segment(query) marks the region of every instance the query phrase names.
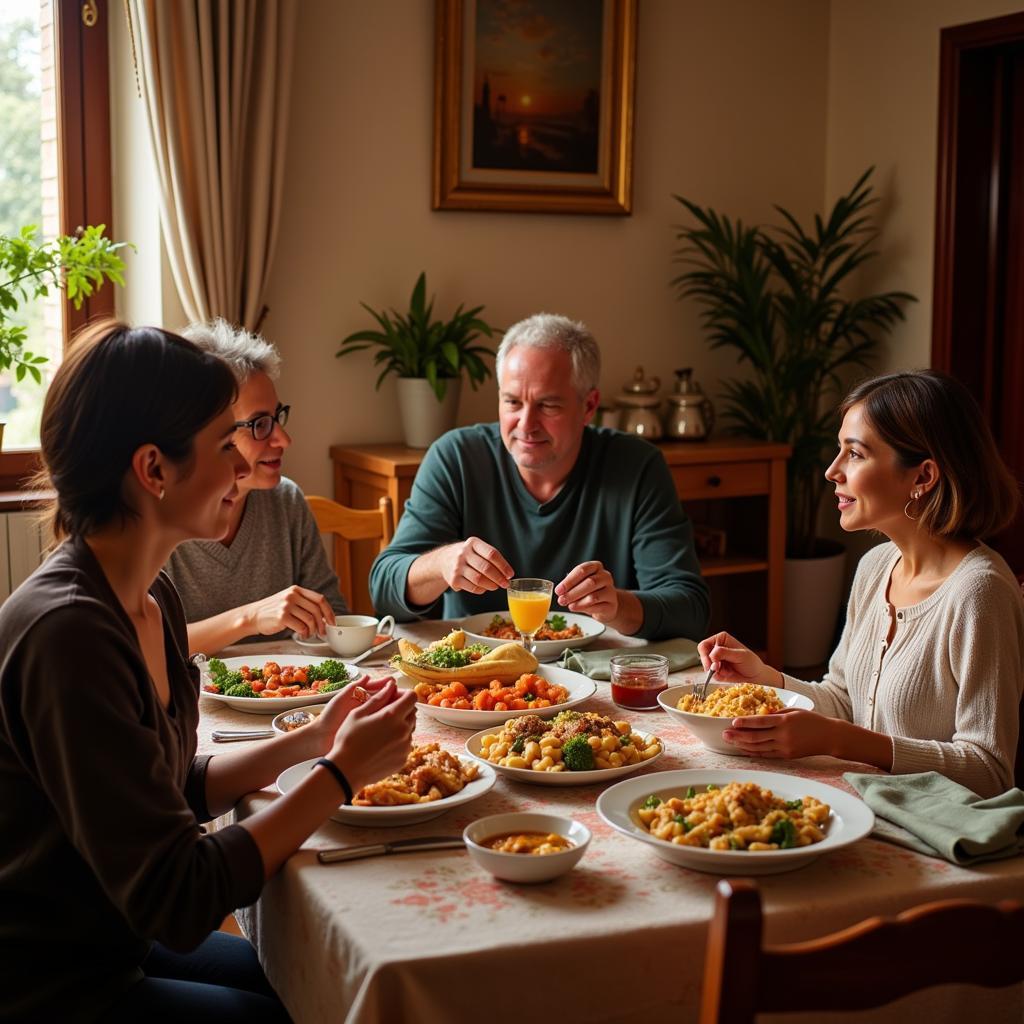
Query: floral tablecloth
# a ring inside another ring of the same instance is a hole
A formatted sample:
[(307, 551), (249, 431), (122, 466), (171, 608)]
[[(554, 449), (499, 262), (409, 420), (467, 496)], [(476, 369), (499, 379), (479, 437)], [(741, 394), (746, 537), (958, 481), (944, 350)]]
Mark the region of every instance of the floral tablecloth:
[[(454, 1024), (463, 1021), (521, 1022), (530, 1019), (602, 1022), (693, 1021), (697, 1017), (707, 929), (717, 878), (659, 860), (648, 847), (613, 831), (598, 818), (593, 804), (604, 787), (538, 787), (500, 780), (485, 797), (418, 826), (369, 830), (326, 822), (268, 885), (258, 903), (236, 915), (258, 950), (269, 978), (297, 1022)], [(766, 914), (766, 942), (792, 941), (817, 936), (874, 915), (895, 913), (922, 902), (956, 896), (989, 900), (1024, 896), (1024, 857), (965, 869), (874, 839), (866, 839), (793, 872), (759, 878)], [(583, 861), (565, 877), (540, 886), (518, 886), (496, 881), (458, 850), (374, 858), (325, 866), (316, 862), (316, 849), (423, 835), (457, 835), (473, 819), (502, 811), (550, 809), (584, 822), (594, 835)], [(591, 707), (661, 736), (667, 751), (647, 773), (682, 768), (722, 768), (740, 777), (744, 769), (781, 770), (848, 789), (841, 776), (852, 765), (822, 756), (788, 763), (731, 757), (710, 752), (661, 712), (625, 712), (611, 704), (607, 683), (600, 682)], [(911, 1013), (933, 1022), (985, 1019), (990, 1024), (1024, 1021), (1022, 986), (995, 991), (944, 986), (900, 1001), (859, 1020), (906, 1020)], [(209, 739), (213, 728), (251, 727), (267, 720), (203, 700), (199, 750), (224, 750)], [(444, 727), (420, 712), (415, 742), (437, 741), (460, 753), (470, 732)], [(403, 634), (424, 642), (442, 635), (441, 623), (399, 627)], [(276, 798), (266, 791), (245, 798), (236, 812), (244, 818)], [(231, 649), (230, 653), (300, 652), (293, 644)], [(601, 640), (604, 646), (635, 645), (610, 632)], [(818, 1015), (814, 1021), (849, 1020), (848, 1015)], [(384, 665), (367, 667), (381, 675)]]

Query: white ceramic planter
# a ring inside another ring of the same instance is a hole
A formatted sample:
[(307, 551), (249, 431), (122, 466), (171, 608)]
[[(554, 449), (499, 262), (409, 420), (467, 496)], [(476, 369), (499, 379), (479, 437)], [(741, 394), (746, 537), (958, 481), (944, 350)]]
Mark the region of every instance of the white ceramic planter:
[(398, 378), (397, 383), (399, 408), (405, 444), (413, 448), (428, 448), (433, 441), (455, 426), (462, 379), (448, 379), (444, 400), (439, 402), (435, 393), (427, 380), (423, 378)]
[(832, 645), (843, 592), (847, 552), (843, 549), (837, 553), (823, 557), (785, 560), (784, 635), (784, 662), (786, 666), (815, 666), (825, 663), (832, 653)]

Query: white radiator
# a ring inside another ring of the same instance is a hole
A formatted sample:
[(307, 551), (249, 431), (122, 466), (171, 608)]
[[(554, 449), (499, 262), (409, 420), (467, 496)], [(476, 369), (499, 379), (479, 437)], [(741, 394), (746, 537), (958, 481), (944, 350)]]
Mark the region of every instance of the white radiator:
[(43, 530), (38, 510), (0, 514), (0, 601), (5, 600), (34, 570), (43, 559)]

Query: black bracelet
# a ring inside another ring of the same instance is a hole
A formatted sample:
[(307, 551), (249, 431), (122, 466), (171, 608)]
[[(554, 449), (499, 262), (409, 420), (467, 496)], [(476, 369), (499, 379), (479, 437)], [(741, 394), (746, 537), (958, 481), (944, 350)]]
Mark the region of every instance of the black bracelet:
[(343, 772), (337, 765), (326, 758), (321, 758), (316, 761), (316, 766), (321, 766), (329, 770), (345, 793), (345, 804), (351, 805), (353, 798), (353, 792), (351, 786)]

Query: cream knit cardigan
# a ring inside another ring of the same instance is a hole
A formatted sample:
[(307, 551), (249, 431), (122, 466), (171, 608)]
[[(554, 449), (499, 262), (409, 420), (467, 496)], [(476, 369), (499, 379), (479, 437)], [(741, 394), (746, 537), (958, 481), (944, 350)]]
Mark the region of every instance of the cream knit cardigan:
[(893, 543), (884, 543), (866, 553), (858, 566), (849, 601), (845, 629), (822, 682), (808, 682), (785, 676), (785, 687), (812, 698), (816, 711), (893, 737), (893, 774), (936, 771), (986, 798), (1011, 788), (1018, 729), (1018, 710), (1024, 685), (1024, 603), (1019, 586), (1002, 557), (983, 544), (968, 553), (933, 595), (915, 606), (896, 609), (896, 628), (891, 645), (886, 643), (892, 620), (886, 595), (891, 573), (901, 554)]

